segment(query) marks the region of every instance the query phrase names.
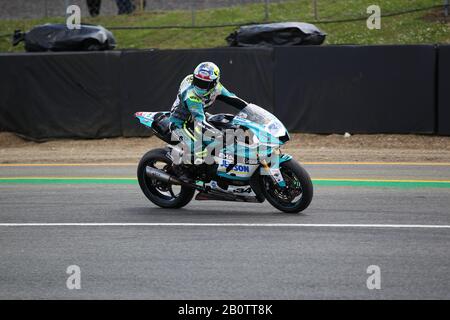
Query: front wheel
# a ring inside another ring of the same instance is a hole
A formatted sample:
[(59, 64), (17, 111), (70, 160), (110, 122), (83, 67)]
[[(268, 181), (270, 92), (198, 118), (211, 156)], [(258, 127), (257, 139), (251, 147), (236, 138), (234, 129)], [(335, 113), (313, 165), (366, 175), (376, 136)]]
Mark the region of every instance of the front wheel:
[(309, 175), (306, 170), (293, 160), (289, 160), (280, 164), (280, 170), (286, 184), (284, 188), (275, 183), (269, 175), (261, 175), (260, 180), (261, 190), (266, 198), (273, 206), (281, 211), (289, 213), (298, 213), (306, 209), (312, 201), (313, 193), (313, 186)]

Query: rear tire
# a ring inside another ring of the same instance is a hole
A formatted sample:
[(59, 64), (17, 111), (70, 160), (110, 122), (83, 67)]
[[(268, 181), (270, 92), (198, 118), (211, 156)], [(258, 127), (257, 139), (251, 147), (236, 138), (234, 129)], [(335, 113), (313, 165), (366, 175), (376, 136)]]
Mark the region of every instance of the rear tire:
[(146, 172), (146, 166), (152, 166), (153, 168), (155, 163), (161, 163), (166, 164), (164, 172), (165, 171), (171, 174), (170, 169), (172, 165), (171, 159), (167, 157), (167, 149), (154, 149), (145, 154), (140, 161), (137, 171), (137, 176), (140, 187), (146, 197), (155, 204), (163, 208), (180, 208), (188, 204), (192, 199), (195, 193), (194, 189), (183, 186), (180, 187), (180, 193), (173, 198), (173, 190), (170, 195), (165, 195), (160, 191), (165, 189), (172, 190), (172, 185), (166, 184), (147, 177)]
[[(261, 190), (267, 200), (276, 208), (281, 211), (288, 213), (299, 213), (306, 209), (311, 203), (313, 195), (313, 186), (309, 175), (303, 167), (294, 160), (290, 160), (280, 164), (280, 169), (287, 184), (292, 192), (300, 192), (301, 198), (293, 203), (281, 198), (280, 194), (282, 195), (283, 191), (277, 194), (277, 190), (284, 190), (275, 185), (270, 176), (265, 175), (260, 175), (260, 184)], [(293, 186), (289, 185), (289, 182), (295, 182), (299, 184), (299, 186)]]

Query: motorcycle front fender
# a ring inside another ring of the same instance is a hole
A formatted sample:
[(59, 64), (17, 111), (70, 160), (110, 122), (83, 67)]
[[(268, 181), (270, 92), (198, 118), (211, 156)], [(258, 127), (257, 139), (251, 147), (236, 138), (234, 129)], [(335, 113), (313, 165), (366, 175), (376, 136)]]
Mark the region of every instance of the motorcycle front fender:
[(280, 163), (281, 163), (291, 160), (293, 157), (291, 155), (287, 154), (282, 154), (280, 158), (279, 164)]

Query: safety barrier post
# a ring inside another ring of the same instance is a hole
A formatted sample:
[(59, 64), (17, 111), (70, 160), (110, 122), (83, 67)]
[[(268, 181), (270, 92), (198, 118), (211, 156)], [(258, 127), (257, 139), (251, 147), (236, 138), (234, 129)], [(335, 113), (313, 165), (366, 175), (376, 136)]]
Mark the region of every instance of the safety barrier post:
[(269, 0), (265, 0), (265, 17), (264, 19), (267, 23), (269, 20)]
[(192, 26), (195, 26), (195, 9), (193, 1), (191, 1), (191, 14)]
[(313, 0), (313, 6), (314, 14), (314, 18), (317, 22), (318, 18), (318, 11), (317, 4), (317, 0)]
[(63, 14), (64, 18), (67, 14), (66, 11), (69, 6), (70, 6), (70, 2), (69, 0), (65, 0), (64, 3), (64, 7)]

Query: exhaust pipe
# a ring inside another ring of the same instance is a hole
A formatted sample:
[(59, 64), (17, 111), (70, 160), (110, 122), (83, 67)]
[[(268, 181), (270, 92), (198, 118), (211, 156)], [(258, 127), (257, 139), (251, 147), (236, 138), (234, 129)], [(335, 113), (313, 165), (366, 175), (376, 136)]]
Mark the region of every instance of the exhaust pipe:
[(176, 177), (169, 174), (159, 169), (147, 166), (146, 167), (146, 174), (149, 178), (158, 180), (159, 181), (170, 184), (186, 186), (193, 188), (196, 188), (196, 185), (190, 184), (182, 181)]
[(179, 185), (183, 184), (182, 183), (182, 181), (181, 181), (175, 177), (159, 169), (147, 166), (146, 169), (146, 173), (147, 177), (161, 181), (161, 182)]

